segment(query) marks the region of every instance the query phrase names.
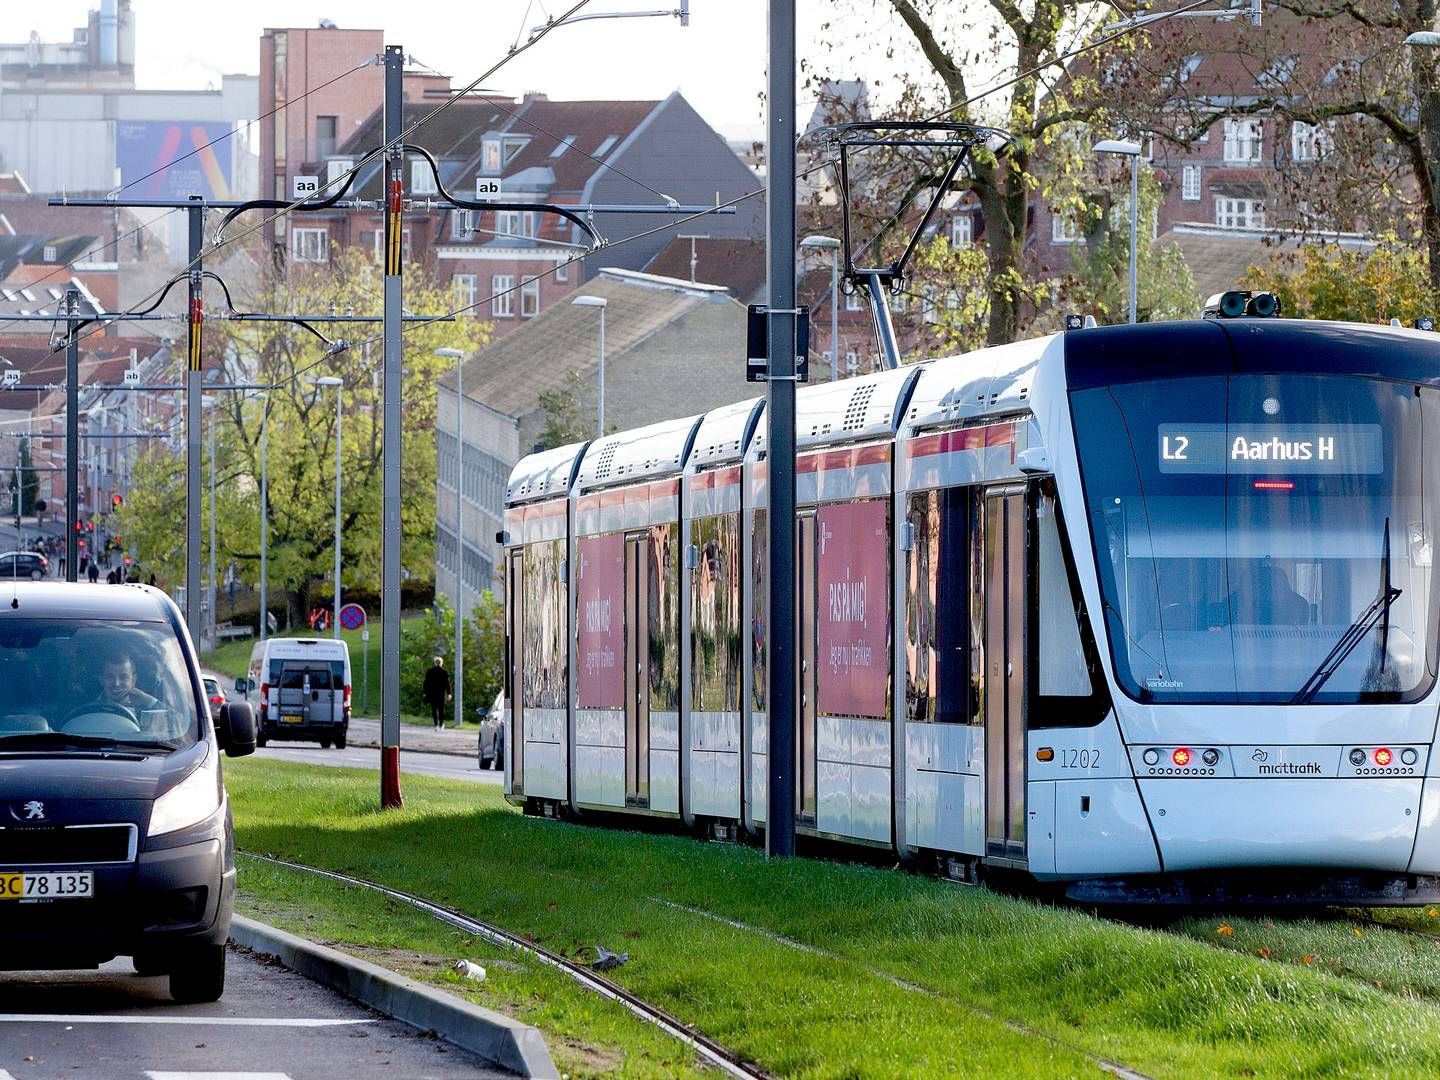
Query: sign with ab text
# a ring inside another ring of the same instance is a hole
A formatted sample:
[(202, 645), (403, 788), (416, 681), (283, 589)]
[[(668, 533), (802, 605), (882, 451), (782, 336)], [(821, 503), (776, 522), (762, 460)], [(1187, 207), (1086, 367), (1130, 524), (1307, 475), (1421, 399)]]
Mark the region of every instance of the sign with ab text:
[(503, 195), (503, 183), (500, 177), (476, 177), (475, 199), (482, 201), (496, 201)]
[(139, 384), (140, 380), (140, 372), (136, 369), (127, 369), (123, 374), (122, 379), (124, 386), (134, 386)]
[(3, 376), (3, 385), (8, 386), (12, 386), (17, 385), (21, 382), (22, 374), (19, 370), (12, 368), (4, 371)]

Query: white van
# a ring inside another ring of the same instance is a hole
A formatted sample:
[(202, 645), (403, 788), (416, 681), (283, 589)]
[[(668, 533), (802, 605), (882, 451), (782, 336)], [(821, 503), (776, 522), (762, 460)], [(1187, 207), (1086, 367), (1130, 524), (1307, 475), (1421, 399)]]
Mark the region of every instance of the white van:
[(330, 638), (300, 638), (276, 637), (257, 644), (252, 653), (249, 680), (237, 680), (236, 692), (245, 693), (258, 688), (260, 697), (256, 721), (257, 745), (264, 746), (268, 740), (315, 740), (324, 748), (346, 746), (351, 708), (352, 673), (347, 643), (342, 640)]

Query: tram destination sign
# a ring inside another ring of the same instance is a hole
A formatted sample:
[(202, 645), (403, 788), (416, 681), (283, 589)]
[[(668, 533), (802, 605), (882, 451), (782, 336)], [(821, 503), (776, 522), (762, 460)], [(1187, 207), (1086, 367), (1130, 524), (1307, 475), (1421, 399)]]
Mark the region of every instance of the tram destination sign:
[(1160, 473), (1378, 475), (1384, 471), (1384, 449), (1382, 428), (1372, 424), (1280, 425), (1164, 424), (1158, 426), (1157, 443), (1158, 462)]

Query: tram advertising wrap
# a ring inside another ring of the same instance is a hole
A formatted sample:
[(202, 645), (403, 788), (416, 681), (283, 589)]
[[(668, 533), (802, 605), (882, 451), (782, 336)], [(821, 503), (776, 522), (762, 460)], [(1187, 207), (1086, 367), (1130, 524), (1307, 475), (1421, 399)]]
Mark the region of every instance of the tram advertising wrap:
[(623, 637), (624, 625), (624, 536), (617, 534), (580, 538), (576, 543), (579, 568), (577, 579), (577, 704), (579, 708), (620, 709), (624, 707)]
[(887, 504), (880, 499), (822, 506), (817, 512), (817, 619), (818, 707), (826, 715), (883, 718), (886, 714), (887, 680), (889, 675), (887, 577), (888, 565)]

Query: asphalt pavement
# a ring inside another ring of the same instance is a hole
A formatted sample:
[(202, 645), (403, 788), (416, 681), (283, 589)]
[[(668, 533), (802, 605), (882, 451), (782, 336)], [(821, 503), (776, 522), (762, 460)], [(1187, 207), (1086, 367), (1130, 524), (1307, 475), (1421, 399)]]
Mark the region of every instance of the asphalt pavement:
[[(315, 742), (278, 743), (272, 740), (265, 748), (257, 749), (255, 756), (319, 766), (363, 768), (378, 772), (380, 765), (379, 747), (347, 745), (345, 750), (323, 749)], [(442, 753), (432, 753), (406, 749), (403, 742), (400, 757), (401, 772), (464, 780), (477, 783), (499, 785), (504, 774), (498, 770), (479, 770), (473, 748), (468, 757)]]
[(481, 1078), (508, 1076), (471, 1054), (357, 1004), (285, 968), (233, 949), (228, 959), (226, 994), (214, 1004), (177, 1006), (169, 998), (166, 978), (137, 976), (127, 958), (117, 959), (94, 972), (0, 972), (0, 1080), (66, 1077), (82, 1080), (383, 1080), (462, 1077)]

